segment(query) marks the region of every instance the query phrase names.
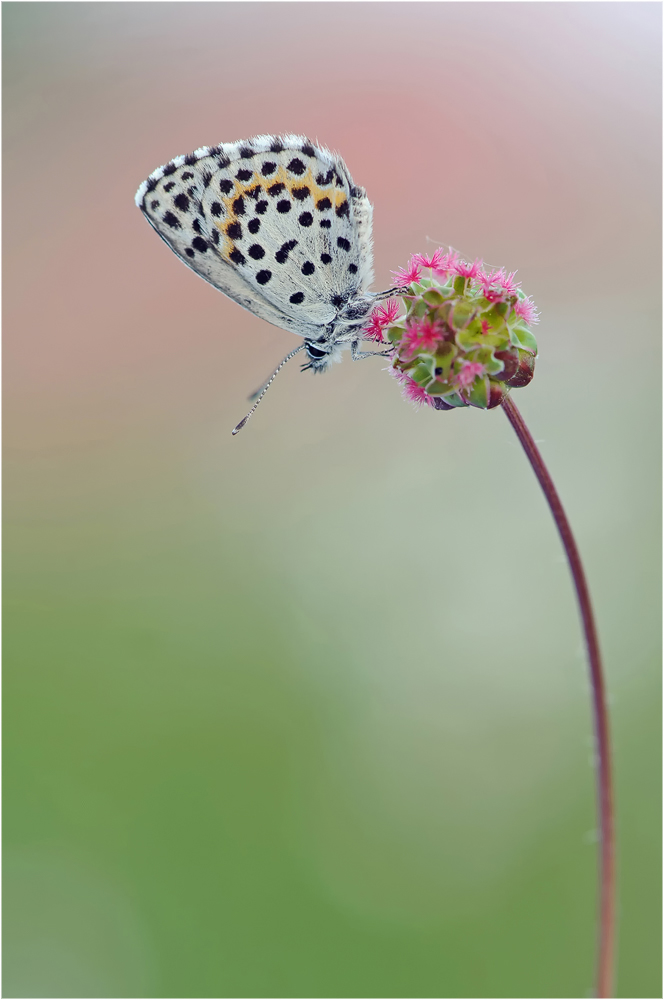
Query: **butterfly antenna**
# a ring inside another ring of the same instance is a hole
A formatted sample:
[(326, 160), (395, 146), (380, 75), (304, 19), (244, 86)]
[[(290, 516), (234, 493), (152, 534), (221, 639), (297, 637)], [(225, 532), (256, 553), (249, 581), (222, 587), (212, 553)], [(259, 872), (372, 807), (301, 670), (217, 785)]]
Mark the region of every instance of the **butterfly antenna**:
[(293, 358), (300, 351), (307, 345), (303, 343), (288, 354), (281, 362), (274, 371), (261, 390), (258, 395), (255, 403), (247, 414), (236, 426), (232, 431), (232, 435), (236, 435), (246, 424), (257, 408), (274, 379), (287, 362)]

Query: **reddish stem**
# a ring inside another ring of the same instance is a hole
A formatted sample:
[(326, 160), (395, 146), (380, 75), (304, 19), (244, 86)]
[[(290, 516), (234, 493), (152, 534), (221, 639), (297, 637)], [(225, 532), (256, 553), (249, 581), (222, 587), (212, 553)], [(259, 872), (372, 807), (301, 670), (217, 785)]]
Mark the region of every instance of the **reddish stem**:
[(597, 634), (587, 582), (578, 549), (560, 499), (540, 453), (517, 407), (508, 394), (502, 406), (524, 449), (545, 495), (564, 546), (576, 590), (585, 637), (590, 670), (596, 747), (596, 773), (600, 844), (599, 873), (599, 916), (596, 996), (602, 998), (612, 997), (615, 935), (616, 892), (615, 839), (611, 753), (605, 683)]

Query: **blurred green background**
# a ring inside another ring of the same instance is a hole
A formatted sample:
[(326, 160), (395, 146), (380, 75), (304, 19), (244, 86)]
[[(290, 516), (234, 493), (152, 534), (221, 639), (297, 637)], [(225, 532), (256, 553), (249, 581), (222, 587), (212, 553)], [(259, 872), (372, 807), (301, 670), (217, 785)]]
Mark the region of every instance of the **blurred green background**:
[(4, 996), (14, 997), (581, 997), (593, 990), (596, 850), (589, 692), (576, 608), (559, 542), (535, 480), (502, 413), (418, 411), (403, 402), (381, 359), (340, 366), (320, 380), (287, 368), (242, 436), (230, 438), (250, 392), (295, 342), (207, 287), (158, 240), (133, 205), (134, 190), (155, 166), (201, 145), (279, 131), (303, 132), (340, 151), (375, 205), (376, 290), (410, 254), (443, 243), (518, 273), (542, 312), (537, 378), (516, 397), (561, 490), (587, 564), (610, 681), (620, 853), (619, 996), (660, 997), (660, 149), (660, 4), (601, 3), (102, 3), (4, 3), (4, 301), (5, 341)]

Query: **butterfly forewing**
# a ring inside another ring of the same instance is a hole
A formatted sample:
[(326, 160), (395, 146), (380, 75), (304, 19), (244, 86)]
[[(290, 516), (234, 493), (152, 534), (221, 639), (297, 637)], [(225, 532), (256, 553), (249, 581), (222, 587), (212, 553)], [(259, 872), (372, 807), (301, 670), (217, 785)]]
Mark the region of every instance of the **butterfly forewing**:
[(203, 148), (185, 157), (179, 157), (153, 173), (138, 191), (136, 201), (159, 234), (184, 261), (217, 288), (262, 319), (306, 337), (317, 337), (344, 305), (367, 290), (371, 282), (371, 206), (363, 190), (354, 186), (343, 160), (300, 136), (261, 136), (249, 140)]

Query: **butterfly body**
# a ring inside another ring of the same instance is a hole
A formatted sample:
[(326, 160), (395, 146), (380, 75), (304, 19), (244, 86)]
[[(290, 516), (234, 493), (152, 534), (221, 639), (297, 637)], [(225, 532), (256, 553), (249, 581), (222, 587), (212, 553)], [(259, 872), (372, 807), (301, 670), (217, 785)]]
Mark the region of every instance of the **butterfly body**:
[(244, 308), (268, 322), (303, 337), (311, 370), (322, 371), (339, 358), (342, 347), (350, 347), (355, 358), (365, 323), (379, 296), (368, 291), (372, 280), (372, 207), (363, 189), (355, 185), (342, 159), (300, 135), (266, 136), (201, 148), (186, 156), (180, 156), (154, 171), (138, 190), (135, 201), (155, 230), (189, 267)]

